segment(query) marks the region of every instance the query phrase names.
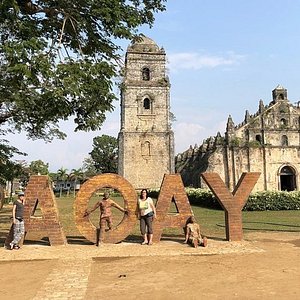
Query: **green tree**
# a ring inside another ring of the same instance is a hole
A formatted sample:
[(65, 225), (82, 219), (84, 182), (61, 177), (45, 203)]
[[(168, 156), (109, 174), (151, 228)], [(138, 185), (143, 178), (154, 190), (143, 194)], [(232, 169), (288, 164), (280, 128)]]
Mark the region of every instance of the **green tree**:
[(117, 173), (118, 146), (117, 138), (111, 136), (105, 135), (93, 138), (93, 150), (89, 153), (94, 162), (94, 165), (97, 171), (101, 173)]
[(152, 26), (154, 22), (154, 14), (165, 10), (164, 0), (130, 0), (126, 1), (108, 0), (92, 0), (88, 1), (78, 0), (2, 0), (0, 6), (0, 126), (6, 125), (6, 131), (26, 131), (29, 138), (42, 138), (48, 141), (56, 137), (64, 138), (65, 134), (59, 130), (58, 124), (60, 120), (65, 120), (73, 116), (76, 130), (96, 130), (101, 127), (105, 119), (105, 112), (114, 110), (112, 103), (115, 97), (112, 91), (114, 81), (120, 68), (120, 47), (117, 42), (121, 39), (133, 39), (138, 38), (138, 29), (145, 24)]
[(11, 186), (10, 193), (10, 199), (12, 198), (13, 190), (13, 184), (14, 180), (19, 178), (24, 175), (24, 169), (22, 164), (18, 162), (8, 161), (7, 162), (5, 166), (5, 170), (3, 171), (3, 175), (4, 179), (10, 183), (10, 188)]
[(49, 164), (47, 163), (45, 163), (41, 160), (31, 161), (29, 168), (30, 168), (30, 173), (36, 175), (48, 175), (49, 173), (49, 169), (48, 171)]
[(84, 180), (94, 176), (97, 175), (97, 171), (94, 165), (94, 163), (93, 159), (89, 156), (90, 157), (85, 158), (83, 162), (83, 168)]
[(7, 172), (7, 167), (10, 162), (10, 166), (14, 163), (10, 161), (14, 154), (25, 155), (27, 154), (21, 152), (16, 148), (12, 146), (8, 145), (8, 141), (6, 140), (0, 139), (0, 183), (4, 184), (7, 179), (6, 180)]
[(82, 179), (83, 181), (84, 174), (82, 168), (78, 168), (80, 169), (72, 169), (70, 174), (69, 176), (70, 180), (74, 182), (74, 186), (73, 193), (75, 198), (76, 192), (76, 187), (78, 182), (79, 184)]
[[(63, 182), (67, 180), (68, 176), (67, 170), (68, 171), (66, 168), (60, 167), (62, 168), (58, 169), (57, 174), (57, 181), (63, 181)], [(62, 197), (62, 184), (60, 184), (60, 195), (58, 196)]]

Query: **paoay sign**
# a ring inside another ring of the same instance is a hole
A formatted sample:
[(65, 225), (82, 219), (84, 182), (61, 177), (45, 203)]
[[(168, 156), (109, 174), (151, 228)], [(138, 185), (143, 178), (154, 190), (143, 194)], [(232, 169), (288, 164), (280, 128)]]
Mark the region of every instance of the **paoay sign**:
[[(117, 190), (121, 193), (124, 200), (124, 206), (128, 212), (123, 218), (119, 225), (111, 230), (105, 233), (104, 243), (116, 243), (125, 239), (132, 231), (137, 221), (135, 213), (137, 202), (137, 195), (135, 190), (131, 184), (124, 178), (116, 174), (107, 173), (95, 176), (84, 183), (81, 187), (76, 197), (74, 204), (74, 216), (76, 225), (81, 234), (90, 241), (95, 243), (97, 238), (97, 229), (84, 214), (87, 208), (89, 200), (98, 189), (106, 187), (112, 188)], [(58, 218), (59, 214), (57, 207), (56, 202), (48, 176), (31, 176), (25, 193), (26, 199), (24, 214), (25, 227), (27, 233), (36, 233), (42, 236), (48, 236), (51, 245), (62, 245), (67, 243), (66, 237)], [(260, 174), (261, 173), (243, 173), (233, 193), (229, 191), (217, 173), (205, 173), (201, 174), (204, 179), (215, 195), (222, 206), (225, 212), (226, 240), (242, 240), (242, 215), (241, 211)], [(153, 224), (154, 236), (154, 242), (158, 242), (161, 238), (162, 233), (165, 228), (184, 228), (187, 220), (193, 213), (184, 188), (180, 174), (173, 174), (164, 176), (156, 206), (157, 213), (157, 217)], [(170, 207), (173, 200), (177, 209), (177, 214), (169, 214)], [(39, 218), (33, 215), (38, 204), (42, 214)], [(12, 235), (12, 228), (4, 244), (8, 244)]]

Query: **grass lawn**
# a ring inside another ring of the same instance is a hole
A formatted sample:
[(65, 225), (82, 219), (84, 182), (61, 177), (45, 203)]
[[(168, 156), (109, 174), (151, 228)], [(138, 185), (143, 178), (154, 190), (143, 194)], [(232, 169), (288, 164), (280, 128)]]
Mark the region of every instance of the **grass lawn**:
[[(289, 211), (259, 211), (243, 212), (243, 223), (244, 235), (246, 236), (247, 232), (256, 231), (272, 231), (295, 232), (300, 232), (300, 211), (291, 210)], [(225, 229), (224, 212), (221, 210), (217, 210), (199, 207), (200, 206), (192, 206), (193, 211), (198, 222), (200, 224), (202, 233), (207, 236), (213, 238), (225, 238)], [(57, 198), (56, 199), (59, 211), (59, 215), (60, 221), (64, 229), (66, 236), (81, 236), (74, 223), (74, 214), (73, 210), (74, 196), (67, 197)], [(4, 241), (10, 226), (10, 220), (12, 205), (4, 205), (3, 209), (0, 212), (0, 246), (3, 246)], [(183, 234), (181, 229), (164, 229), (164, 235), (183, 238)], [(112, 207), (113, 213), (114, 225), (117, 225), (122, 219), (123, 213)], [(99, 209), (90, 215), (91, 222), (96, 226), (98, 226), (99, 218)], [(139, 224), (137, 220), (136, 226), (129, 238), (134, 239), (140, 238), (139, 228)], [(96, 196), (90, 199), (89, 204), (90, 209), (100, 198)], [(116, 202), (123, 206), (123, 201), (122, 197), (112, 197)], [(174, 212), (175, 206), (171, 206), (170, 212)]]

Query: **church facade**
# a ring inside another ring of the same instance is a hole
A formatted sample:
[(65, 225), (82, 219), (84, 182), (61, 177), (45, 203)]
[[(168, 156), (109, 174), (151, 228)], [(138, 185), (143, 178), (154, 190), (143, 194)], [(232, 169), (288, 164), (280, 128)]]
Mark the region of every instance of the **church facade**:
[(300, 150), (300, 109), (299, 105), (294, 105), (288, 100), (287, 91), (285, 88), (279, 85), (272, 92), (272, 101), (266, 106), (260, 99), (258, 111), (253, 115), (246, 111), (244, 120), (241, 124), (235, 125), (231, 117), (228, 118), (225, 135), (223, 137), (219, 132), (215, 137), (211, 137), (204, 141), (201, 146), (190, 147), (188, 150), (176, 156), (176, 171), (180, 173), (186, 186), (201, 187), (207, 187), (201, 178), (200, 174), (204, 172), (217, 172), (231, 191), (233, 190), (243, 172), (261, 172), (260, 177), (253, 191), (272, 190), (284, 190), (288, 191), (299, 190)]
[(121, 126), (118, 138), (119, 145), (118, 166), (118, 174), (127, 179), (136, 189), (149, 188), (159, 188), (161, 184), (164, 174), (175, 173), (174, 135), (171, 129), (170, 114), (170, 83), (166, 71), (166, 54), (163, 48), (160, 48), (153, 40), (143, 35), (140, 39), (130, 45), (127, 50), (126, 54), (124, 74), (121, 91)]

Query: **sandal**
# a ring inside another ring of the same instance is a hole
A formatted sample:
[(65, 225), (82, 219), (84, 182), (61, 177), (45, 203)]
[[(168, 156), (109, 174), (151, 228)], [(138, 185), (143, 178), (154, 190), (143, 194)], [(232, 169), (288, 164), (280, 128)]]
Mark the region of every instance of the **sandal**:
[(140, 244), (143, 245), (149, 244), (147, 243), (149, 242), (144, 241)]
[(20, 246), (16, 245), (14, 247), (15, 250), (19, 250), (20, 248)]
[(153, 242), (148, 242), (148, 245), (153, 245)]

